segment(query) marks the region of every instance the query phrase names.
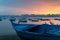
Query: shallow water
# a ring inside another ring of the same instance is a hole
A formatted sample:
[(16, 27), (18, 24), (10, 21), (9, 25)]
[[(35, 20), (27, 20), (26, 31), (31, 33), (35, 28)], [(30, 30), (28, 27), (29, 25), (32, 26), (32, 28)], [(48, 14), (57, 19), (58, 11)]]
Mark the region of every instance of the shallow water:
[[(38, 22), (27, 21), (27, 22), (20, 22), (20, 24), (48, 24), (51, 25), (51, 23), (55, 25), (60, 25), (60, 20), (47, 20), (47, 21), (42, 21), (40, 20)], [(50, 22), (51, 22), (51, 23)]]
[(19, 38), (16, 33), (11, 24), (9, 20), (2, 20), (4, 21), (0, 21), (0, 40), (19, 40)]

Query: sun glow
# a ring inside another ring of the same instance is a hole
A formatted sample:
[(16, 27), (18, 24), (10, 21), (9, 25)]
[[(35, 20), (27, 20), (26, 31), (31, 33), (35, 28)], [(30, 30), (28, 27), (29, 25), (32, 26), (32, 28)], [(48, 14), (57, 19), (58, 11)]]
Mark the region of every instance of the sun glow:
[(36, 8), (32, 9), (19, 9), (19, 8), (15, 10), (14, 11), (14, 12), (19, 13), (23, 13), (34, 14), (60, 14), (60, 7), (56, 7), (50, 6), (43, 6), (40, 8), (34, 9)]
[(40, 3), (41, 2), (37, 1), (33, 3), (25, 6), (26, 7), (21, 7), (15, 8), (17, 7), (13, 8), (12, 9), (11, 11), (14, 13), (19, 14), (60, 14), (60, 5), (56, 3), (51, 1), (50, 3), (45, 1), (44, 1)]
[(44, 5), (38, 10), (34, 11), (34, 13), (39, 14), (60, 14), (60, 10), (59, 12), (60, 9), (60, 6), (54, 6), (48, 5)]

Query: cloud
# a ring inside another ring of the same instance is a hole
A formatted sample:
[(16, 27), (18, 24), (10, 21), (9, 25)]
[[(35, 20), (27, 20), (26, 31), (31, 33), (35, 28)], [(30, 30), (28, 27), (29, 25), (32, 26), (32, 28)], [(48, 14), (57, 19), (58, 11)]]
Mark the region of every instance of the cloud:
[(0, 6), (0, 12), (7, 11), (11, 10), (12, 8), (4, 6)]
[(32, 14), (34, 13), (35, 14), (39, 13), (38, 14), (44, 13), (42, 14), (47, 13), (60, 13), (59, 11), (60, 9), (60, 0), (0, 0), (0, 12), (8, 12), (6, 13), (11, 14), (9, 13), (10, 11), (12, 15), (12, 13), (15, 14), (13, 13), (18, 14), (29, 14), (27, 13)]

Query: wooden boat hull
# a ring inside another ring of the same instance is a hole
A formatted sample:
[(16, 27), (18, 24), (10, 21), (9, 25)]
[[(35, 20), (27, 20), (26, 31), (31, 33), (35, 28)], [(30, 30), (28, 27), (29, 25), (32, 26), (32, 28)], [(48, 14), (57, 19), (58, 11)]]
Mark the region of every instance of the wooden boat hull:
[(26, 32), (22, 32), (18, 31), (20, 32), (16, 31), (19, 37), (23, 40), (60, 40), (60, 37), (56, 36), (48, 35), (46, 35), (34, 34)]
[[(15, 26), (18, 26), (15, 24), (13, 24), (13, 27), (16, 31), (18, 36), (23, 40), (60, 40), (60, 36), (53, 35), (46, 33), (46, 30), (43, 30), (41, 31), (40, 29), (40, 32), (35, 31), (38, 29), (36, 28), (34, 28), (35, 27), (42, 26), (40, 25), (36, 26), (36, 25), (31, 27), (31, 26), (27, 28), (26, 26), (26, 30), (24, 27), (23, 30), (19, 29), (21, 30), (16, 30)], [(48, 27), (49, 26), (47, 25), (42, 25), (44, 26), (44, 27), (41, 27), (44, 29), (46, 28), (43, 28), (46, 27), (47, 27), (47, 29), (48, 30), (49, 29), (50, 30), (52, 28), (48, 28)], [(33, 27), (34, 29), (34, 30), (33, 32)], [(30, 28), (31, 30), (31, 31), (29, 30)], [(17, 24), (20, 25), (22, 24)], [(54, 25), (53, 24), (53, 26), (54, 26)], [(19, 27), (20, 27), (20, 26), (19, 25)], [(55, 29), (55, 28), (54, 27), (54, 29)], [(58, 28), (57, 27), (57, 29), (58, 29)], [(32, 28), (32, 29), (31, 29), (31, 28)], [(48, 32), (48, 31), (47, 31), (47, 32)]]

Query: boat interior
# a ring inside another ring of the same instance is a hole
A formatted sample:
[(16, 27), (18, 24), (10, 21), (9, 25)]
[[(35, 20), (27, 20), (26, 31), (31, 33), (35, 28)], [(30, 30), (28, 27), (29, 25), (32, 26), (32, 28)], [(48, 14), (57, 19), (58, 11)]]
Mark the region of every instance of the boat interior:
[[(26, 29), (26, 31), (31, 32), (33, 32), (42, 34), (49, 33), (47, 32), (54, 33), (52, 32), (54, 29), (56, 33), (57, 28), (58, 29), (60, 29), (60, 27), (57, 25), (49, 25), (45, 24), (43, 25), (37, 25), (37, 26)], [(50, 31), (50, 30), (51, 30), (51, 31)]]
[[(42, 34), (49, 33), (47, 32), (54, 33), (52, 32), (53, 30), (57, 31), (55, 30), (60, 29), (60, 26), (58, 25), (52, 25), (44, 24), (40, 25), (28, 24), (14, 24), (14, 29), (18, 31), (20, 31), (24, 30), (28, 32), (32, 32)], [(50, 32), (50, 30), (51, 30), (51, 31)]]

